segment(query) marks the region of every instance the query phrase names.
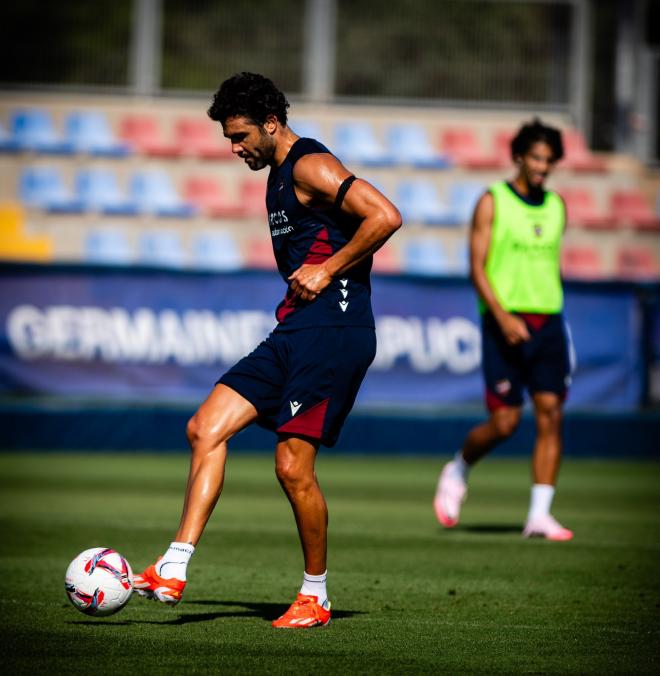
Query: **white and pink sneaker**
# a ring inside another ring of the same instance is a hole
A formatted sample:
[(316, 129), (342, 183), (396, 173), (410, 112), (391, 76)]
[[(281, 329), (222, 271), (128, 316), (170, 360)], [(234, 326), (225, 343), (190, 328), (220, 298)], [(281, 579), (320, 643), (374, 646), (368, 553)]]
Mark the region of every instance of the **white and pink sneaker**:
[(523, 531), (523, 537), (529, 538), (532, 537), (541, 537), (553, 541), (567, 541), (573, 539), (573, 532), (563, 527), (549, 514), (542, 516), (528, 519)]
[(467, 491), (467, 484), (460, 477), (456, 471), (454, 465), (454, 461), (450, 461), (445, 466), (440, 475), (434, 501), (434, 507), (436, 516), (439, 522), (446, 528), (450, 528), (456, 526), (459, 520), (461, 506), (466, 497)]

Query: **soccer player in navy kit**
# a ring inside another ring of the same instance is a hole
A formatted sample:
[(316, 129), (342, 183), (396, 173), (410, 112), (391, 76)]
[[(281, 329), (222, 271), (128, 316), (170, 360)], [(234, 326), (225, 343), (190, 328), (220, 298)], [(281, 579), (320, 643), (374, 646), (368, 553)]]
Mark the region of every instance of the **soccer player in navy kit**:
[(367, 370), (375, 355), (376, 343), (369, 277), (373, 253), (402, 225), (397, 208), (368, 182), (354, 177), (328, 149), (314, 139), (300, 138), (287, 125), (287, 100), (269, 79), (257, 74), (241, 73), (226, 80), (215, 95), (208, 116), (222, 124), (224, 134), (231, 142), (232, 152), (242, 158), (252, 171), (270, 167), (266, 198), (270, 229), (277, 266), (288, 287), (285, 297), (276, 310), (277, 326), (265, 341), (223, 375), (189, 423), (186, 431), (193, 452), (180, 526), (173, 542), (159, 561), (134, 578), (137, 593), (174, 605), (180, 600), (186, 581), (186, 567), (222, 490), (228, 439), (254, 421), (276, 433), (276, 475), (291, 504), (299, 532), (305, 564), (302, 588), (295, 602), (272, 626), (286, 628), (306, 628), (328, 624), (331, 616), (326, 589), (327, 508), (313, 469), (319, 445), (334, 445)]

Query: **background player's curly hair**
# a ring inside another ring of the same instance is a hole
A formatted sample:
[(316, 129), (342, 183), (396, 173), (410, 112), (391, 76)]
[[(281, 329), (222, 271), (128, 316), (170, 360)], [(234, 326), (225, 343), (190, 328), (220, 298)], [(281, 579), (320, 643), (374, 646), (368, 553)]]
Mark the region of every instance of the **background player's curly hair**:
[(544, 142), (552, 149), (554, 162), (560, 160), (564, 154), (561, 132), (557, 129), (543, 124), (539, 118), (534, 118), (532, 122), (522, 126), (511, 142), (511, 150), (512, 158), (526, 154), (534, 143), (540, 142)]
[(289, 104), (284, 95), (274, 84), (271, 80), (259, 74), (243, 72), (226, 79), (214, 95), (213, 102), (208, 111), (209, 118), (222, 124), (230, 117), (245, 117), (257, 124), (261, 125), (265, 122), (268, 115), (275, 115), (280, 123), (286, 124)]

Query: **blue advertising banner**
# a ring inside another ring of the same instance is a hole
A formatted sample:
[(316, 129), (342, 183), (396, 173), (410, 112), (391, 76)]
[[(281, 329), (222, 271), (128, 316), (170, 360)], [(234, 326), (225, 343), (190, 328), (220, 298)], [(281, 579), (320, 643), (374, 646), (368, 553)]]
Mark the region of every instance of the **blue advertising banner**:
[[(0, 267), (0, 394), (39, 394), (157, 401), (202, 400), (226, 368), (246, 354), (275, 327), (274, 308), (285, 292), (283, 282), (275, 273), (255, 271), (225, 274), (211, 274), (129, 269), (107, 269), (84, 266), (31, 266), (7, 265)], [(364, 406), (423, 407), (478, 405), (482, 402), (480, 329), (474, 293), (467, 280), (434, 280), (404, 277), (373, 277), (373, 302), (377, 325), (379, 350), (357, 401)], [(643, 377), (641, 314), (634, 287), (623, 285), (580, 285), (567, 288), (566, 312), (578, 359), (569, 401), (571, 407), (609, 410), (634, 409), (641, 402)]]

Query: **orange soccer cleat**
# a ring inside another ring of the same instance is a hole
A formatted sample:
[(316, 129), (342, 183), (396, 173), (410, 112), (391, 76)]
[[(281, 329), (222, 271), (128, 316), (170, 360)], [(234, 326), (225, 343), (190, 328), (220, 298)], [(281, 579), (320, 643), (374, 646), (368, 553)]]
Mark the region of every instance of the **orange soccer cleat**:
[(327, 608), (318, 604), (318, 597), (306, 595), (299, 593), (295, 601), (283, 615), (272, 622), (272, 627), (279, 628), (303, 629), (321, 626), (326, 626), (331, 620), (330, 603), (326, 600)]
[(161, 577), (156, 571), (155, 565), (150, 565), (144, 572), (134, 575), (133, 588), (134, 592), (146, 598), (160, 601), (169, 605), (176, 605), (181, 599), (186, 582), (175, 578), (166, 579)]

